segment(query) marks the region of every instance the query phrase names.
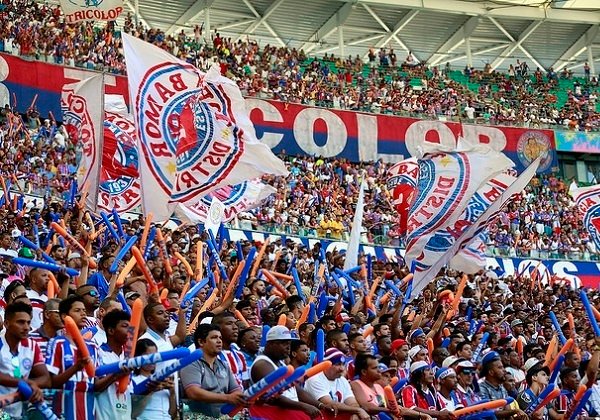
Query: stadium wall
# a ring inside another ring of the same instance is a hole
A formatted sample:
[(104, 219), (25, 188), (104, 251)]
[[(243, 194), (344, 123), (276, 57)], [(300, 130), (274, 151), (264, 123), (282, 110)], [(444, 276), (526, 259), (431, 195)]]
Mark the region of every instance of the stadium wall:
[[(499, 126), (498, 127), (429, 120), (319, 108), (248, 97), (247, 102), (259, 138), (277, 152), (328, 157), (342, 157), (354, 161), (374, 161), (380, 159), (393, 163), (415, 153), (420, 144), (425, 141), (454, 144), (460, 136), (492, 144), (495, 149), (504, 151), (515, 163), (517, 171), (522, 171), (541, 152), (545, 157), (541, 166), (540, 173), (558, 169), (556, 136), (560, 141), (558, 150), (575, 151), (590, 144), (585, 133), (564, 134), (552, 131)], [(16, 106), (20, 112), (25, 112), (34, 100), (41, 115), (53, 115), (60, 121), (60, 92), (63, 85), (90, 77), (96, 72), (35, 61), (29, 61), (6, 54), (0, 54), (0, 97)], [(106, 94), (121, 94), (129, 102), (126, 76), (105, 74)], [(596, 138), (593, 146), (600, 154), (600, 138)]]

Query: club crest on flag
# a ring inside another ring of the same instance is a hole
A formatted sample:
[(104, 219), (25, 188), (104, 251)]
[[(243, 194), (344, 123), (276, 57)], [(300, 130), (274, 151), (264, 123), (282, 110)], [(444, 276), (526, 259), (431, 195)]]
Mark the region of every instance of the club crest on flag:
[(600, 248), (600, 185), (593, 185), (593, 186), (574, 189), (572, 194), (573, 198), (576, 203), (585, 228), (588, 232), (596, 247)]
[[(221, 109), (227, 112), (228, 107), (226, 101), (220, 101), (215, 107), (205, 102), (205, 95), (197, 95), (189, 100), (180, 113), (178, 126), (179, 134), (176, 153), (177, 173), (174, 187), (171, 193), (171, 201), (186, 201), (208, 191), (223, 180), (233, 168), (244, 150), (241, 131), (228, 116), (216, 109)], [(218, 101), (221, 95), (217, 92), (212, 97)], [(208, 83), (208, 88), (214, 92), (218, 90)], [(203, 175), (199, 180), (198, 174)]]
[(104, 141), (102, 153), (102, 165), (99, 189), (99, 207), (105, 210), (116, 209), (120, 212), (128, 211), (140, 204), (139, 161), (138, 156), (135, 125), (125, 117), (111, 112), (105, 112), (104, 129)]
[(180, 65), (166, 62), (153, 67), (147, 71), (139, 89), (135, 107), (140, 130), (143, 134), (140, 139), (144, 158), (163, 191), (167, 194), (171, 194), (172, 180), (177, 169), (176, 161), (177, 143), (179, 136), (179, 116), (188, 101), (194, 94), (199, 92), (199, 87), (201, 76), (192, 65), (184, 68)]

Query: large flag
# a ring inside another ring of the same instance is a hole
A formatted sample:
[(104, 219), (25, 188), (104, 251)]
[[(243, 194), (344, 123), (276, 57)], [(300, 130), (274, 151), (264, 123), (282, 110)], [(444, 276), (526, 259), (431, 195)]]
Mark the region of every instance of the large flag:
[(461, 249), (471, 242), (474, 238), (485, 230), (489, 222), (498, 216), (499, 213), (508, 202), (513, 195), (522, 192), (536, 173), (542, 159), (539, 156), (518, 178), (502, 192), (472, 224), (468, 222), (463, 224), (460, 235), (454, 241), (447, 251), (442, 255), (428, 268), (420, 274), (418, 280), (413, 277), (413, 288), (411, 294), (411, 299), (417, 296), (438, 273), (450, 260)]
[(99, 104), (97, 99), (104, 97), (103, 75), (99, 74), (79, 82), (63, 86), (61, 96), (61, 106), (65, 127), (70, 136), (80, 147), (82, 152), (77, 171), (77, 179), (79, 188), (88, 188), (88, 196), (86, 204), (91, 210), (96, 211), (98, 199), (98, 190), (100, 166), (100, 154), (103, 132), (102, 126), (103, 118), (102, 98)]
[(388, 178), (386, 184), (388, 190), (392, 196), (394, 208), (398, 215), (398, 233), (403, 236), (406, 233), (409, 210), (415, 196), (419, 168), (417, 158), (411, 157), (395, 164), (388, 171)]
[(485, 268), (487, 247), (483, 239), (484, 235), (482, 234), (473, 239), (468, 245), (457, 253), (450, 261), (448, 265), (451, 269), (468, 274), (474, 274)]
[(588, 232), (597, 248), (600, 249), (600, 185), (572, 189), (572, 196), (577, 205), (584, 227)]
[[(437, 231), (432, 234), (415, 266), (414, 278), (418, 281), (425, 270), (433, 264), (449, 249), (456, 237), (460, 235), (465, 226), (474, 222), (516, 179), (512, 174), (507, 171), (495, 176), (484, 184), (471, 196), (465, 209), (457, 221), (453, 224)], [(456, 269), (470, 274), (478, 271), (485, 262), (485, 244), (481, 241), (477, 243), (468, 245), (455, 256)], [(471, 261), (470, 265), (465, 262)]]
[(61, 0), (60, 2), (63, 13), (64, 13), (66, 22), (70, 24), (85, 21), (96, 21), (101, 20), (108, 21), (112, 21), (117, 19), (124, 9), (123, 8), (124, 0)]
[(142, 205), (145, 213), (152, 212), (157, 220), (167, 220), (178, 204), (194, 205), (204, 196), (214, 190), (257, 178), (264, 174), (288, 175), (284, 163), (273, 154), (268, 147), (257, 140), (241, 93), (234, 82), (220, 75), (217, 67), (213, 67), (206, 75), (190, 64), (178, 59), (159, 48), (129, 35), (123, 34), (125, 56), (128, 73), (129, 90), (140, 143), (140, 173), (142, 185)]
[(463, 213), (478, 190), (495, 176), (513, 166), (513, 162), (501, 153), (486, 147), (471, 148), (465, 144), (460, 144), (458, 152), (429, 153), (419, 160), (419, 177), (417, 185), (417, 196), (411, 208), (408, 220), (405, 258), (407, 265), (415, 268), (414, 277), (419, 277), (419, 273), (427, 269), (450, 246), (449, 237), (458, 235), (454, 232), (463, 222)]
[(119, 95), (105, 95), (104, 140), (102, 148), (102, 154), (98, 203), (98, 207), (102, 210), (109, 211), (114, 209), (121, 213), (133, 210), (141, 204), (141, 197), (139, 171), (139, 163), (137, 147), (137, 132), (132, 116), (128, 114), (123, 97)]
[(358, 254), (362, 230), (362, 226), (364, 209), (364, 193), (365, 181), (363, 180), (360, 186), (359, 194), (354, 216), (348, 245), (345, 258), (344, 269), (347, 270), (358, 265)]
[(195, 224), (200, 223), (205, 223), (207, 219), (213, 199), (216, 197), (224, 206), (222, 222), (228, 222), (242, 212), (250, 210), (258, 206), (260, 202), (277, 191), (270, 185), (265, 184), (259, 180), (248, 181), (232, 186), (223, 187), (213, 191), (200, 199), (196, 204), (189, 206), (181, 206), (176, 209), (176, 213), (181, 219)]

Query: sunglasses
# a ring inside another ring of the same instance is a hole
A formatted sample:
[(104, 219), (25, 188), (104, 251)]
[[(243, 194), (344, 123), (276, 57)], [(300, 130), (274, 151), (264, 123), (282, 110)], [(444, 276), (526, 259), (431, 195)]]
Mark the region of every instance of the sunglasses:
[(474, 371), (472, 370), (462, 370), (461, 373), (467, 375), (473, 375), (474, 373)]
[(92, 297), (97, 297), (99, 295), (97, 291), (95, 290), (91, 290), (87, 292), (82, 295), (84, 296), (88, 295)]

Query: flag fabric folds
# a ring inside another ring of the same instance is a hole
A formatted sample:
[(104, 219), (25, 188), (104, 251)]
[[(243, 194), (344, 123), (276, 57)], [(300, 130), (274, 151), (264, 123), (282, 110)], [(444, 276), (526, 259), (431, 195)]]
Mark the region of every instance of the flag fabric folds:
[(363, 180), (360, 185), (360, 189), (352, 225), (348, 246), (346, 252), (346, 256), (344, 264), (344, 269), (347, 270), (358, 265), (358, 253), (359, 249), (363, 218), (364, 208), (364, 197), (365, 181)]
[(64, 85), (61, 94), (61, 106), (65, 127), (70, 136), (81, 149), (81, 156), (77, 170), (77, 180), (79, 189), (88, 188), (88, 195), (86, 204), (91, 210), (96, 211), (98, 199), (98, 189), (101, 157), (101, 148), (103, 132), (103, 106), (98, 104), (98, 98), (103, 98), (104, 94), (103, 78), (101, 74), (78, 82)]
[(102, 210), (109, 212), (114, 208), (118, 213), (122, 213), (133, 210), (141, 204), (141, 197), (139, 171), (139, 163), (137, 145), (137, 132), (132, 116), (128, 114), (124, 99), (119, 95), (105, 95), (104, 138), (102, 149), (98, 207)]
[(242, 212), (250, 210), (258, 206), (260, 202), (272, 194), (276, 192), (276, 189), (258, 180), (251, 180), (232, 186), (223, 187), (213, 191), (199, 200), (196, 204), (178, 207), (175, 213), (183, 220), (192, 223), (204, 223), (207, 219), (212, 201), (215, 197), (223, 204), (224, 208), (223, 222), (227, 222), (233, 219)]
[(388, 171), (388, 178), (386, 184), (388, 190), (392, 196), (392, 203), (398, 215), (398, 233), (403, 236), (406, 233), (409, 210), (415, 196), (417, 179), (418, 179), (418, 162), (415, 157), (411, 157), (395, 164)]
[[(461, 227), (468, 222), (463, 214), (475, 194), (489, 179), (513, 166), (512, 161), (499, 152), (483, 147), (469, 149), (468, 145), (462, 145), (463, 151), (426, 154), (419, 162), (419, 177), (417, 185), (417, 195), (410, 210), (407, 228), (405, 260), (409, 266), (415, 267), (413, 282), (451, 246), (453, 238), (460, 235)], [(476, 211), (479, 206), (473, 206), (469, 209)]]
[(587, 187), (572, 189), (572, 195), (573, 199), (576, 203), (578, 209), (584, 226), (587, 230), (597, 249), (600, 249), (600, 184)]
[(540, 163), (539, 156), (526, 170), (522, 172), (518, 178), (511, 184), (480, 214), (474, 222), (463, 221), (460, 232), (448, 249), (430, 266), (419, 273), (418, 280), (416, 271), (413, 280), (413, 287), (410, 298), (415, 298), (450, 260), (460, 250), (470, 243), (474, 238), (485, 230), (490, 220), (492, 220), (497, 217), (499, 213), (513, 195), (521, 192), (535, 175)]
[(288, 175), (284, 163), (273, 154), (268, 147), (258, 141), (248, 115), (242, 95), (234, 82), (220, 75), (218, 67), (214, 67), (206, 74), (157, 47), (124, 33), (124, 50), (128, 73), (129, 88), (134, 117), (138, 132), (143, 212), (153, 212), (156, 220), (166, 220), (179, 205), (193, 206), (203, 197), (217, 189), (234, 185), (259, 177), (264, 174)]

